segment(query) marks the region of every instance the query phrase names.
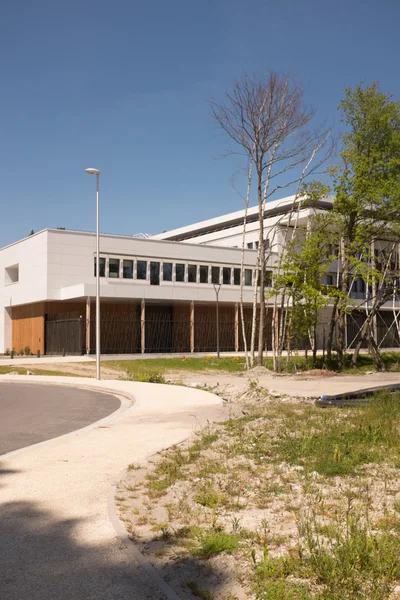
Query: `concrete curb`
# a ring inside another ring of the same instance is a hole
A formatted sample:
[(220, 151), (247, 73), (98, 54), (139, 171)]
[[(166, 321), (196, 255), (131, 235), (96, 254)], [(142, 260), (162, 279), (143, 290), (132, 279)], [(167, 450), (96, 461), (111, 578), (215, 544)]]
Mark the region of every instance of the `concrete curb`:
[[(24, 381), (15, 379), (15, 383), (30, 385), (44, 385), (58, 387), (69, 387), (87, 390), (114, 396), (120, 400), (120, 407), (115, 411), (109, 415), (95, 422), (75, 430), (50, 439), (46, 440), (17, 449), (4, 454), (0, 455), (0, 459), (7, 459), (37, 447), (47, 445), (55, 442), (61, 439), (72, 437), (99, 427), (107, 425), (127, 412), (134, 407), (135, 401), (132, 395), (111, 390), (107, 388), (100, 388), (88, 385), (67, 384), (63, 383), (51, 382), (33, 381), (31, 379)], [(13, 380), (2, 380), (7, 383), (13, 383)], [(2, 379), (0, 377), (0, 384)]]
[(113, 526), (118, 537), (125, 547), (127, 552), (134, 560), (143, 569), (153, 582), (167, 598), (167, 600), (181, 600), (181, 599), (167, 582), (161, 577), (157, 571), (149, 562), (129, 537), (127, 532), (123, 524), (120, 520), (115, 509), (115, 499), (117, 488), (114, 484), (110, 489), (108, 497), (108, 510), (110, 522)]

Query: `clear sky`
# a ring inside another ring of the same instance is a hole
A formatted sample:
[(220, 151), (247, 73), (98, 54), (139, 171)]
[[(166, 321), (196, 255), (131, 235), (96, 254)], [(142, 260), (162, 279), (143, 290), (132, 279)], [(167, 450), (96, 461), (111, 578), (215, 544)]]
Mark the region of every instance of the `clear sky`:
[(62, 226), (73, 229), (94, 230), (95, 179), (83, 173), (88, 166), (101, 169), (101, 229), (105, 232), (131, 234), (138, 232), (154, 233), (242, 208), (242, 199), (232, 187), (231, 177), (238, 165), (236, 159), (215, 160), (227, 145), (210, 120), (208, 102), (213, 97), (220, 101), (236, 76), (244, 71), (257, 72), (268, 67), (280, 72), (292, 71), (305, 88), (307, 100), (318, 108), (320, 117), (338, 121), (336, 109), (344, 86), (380, 80), (382, 89), (400, 98), (399, 58), (400, 1), (396, 0), (150, 0), (141, 3), (136, 0), (2, 0), (0, 20), (1, 105), (0, 118), (0, 247), (43, 228)]

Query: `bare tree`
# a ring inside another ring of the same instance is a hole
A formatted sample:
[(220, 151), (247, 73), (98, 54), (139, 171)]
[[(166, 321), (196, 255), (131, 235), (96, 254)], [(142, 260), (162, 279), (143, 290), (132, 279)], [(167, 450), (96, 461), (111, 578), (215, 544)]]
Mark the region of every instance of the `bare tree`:
[[(272, 71), (268, 71), (260, 77), (244, 75), (236, 81), (231, 91), (226, 93), (225, 102), (219, 103), (213, 100), (211, 104), (212, 117), (235, 145), (225, 153), (243, 155), (254, 167), (255, 175), (259, 225), (259, 235), (257, 265), (257, 275), (254, 283), (255, 287), (259, 286), (259, 293), (254, 292), (252, 337), (254, 341), (255, 333), (257, 305), (259, 296), (258, 366), (262, 364), (264, 340), (266, 269), (266, 242), (264, 232), (264, 217), (266, 202), (277, 190), (288, 187), (314, 172), (329, 155), (333, 146), (326, 144), (330, 134), (326, 128), (311, 126), (316, 111), (304, 102), (303, 90), (289, 74), (281, 75)], [(325, 148), (324, 157), (314, 162), (316, 151)], [(250, 357), (253, 365), (254, 350)]]

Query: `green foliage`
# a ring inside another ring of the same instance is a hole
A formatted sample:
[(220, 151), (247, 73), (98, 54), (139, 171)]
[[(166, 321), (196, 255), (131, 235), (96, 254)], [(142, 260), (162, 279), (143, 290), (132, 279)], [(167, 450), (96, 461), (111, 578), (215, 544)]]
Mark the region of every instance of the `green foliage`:
[(345, 414), (341, 409), (327, 411), (310, 408), (306, 410), (302, 419), (294, 418), (286, 420), (279, 433), (279, 438), (275, 444), (275, 451), (280, 458), (292, 464), (304, 466), (308, 471), (315, 471), (325, 476), (351, 475), (361, 465), (374, 462), (379, 463), (385, 461), (396, 463), (400, 450), (400, 439), (398, 432), (400, 425), (400, 394), (392, 394), (383, 391), (365, 405), (347, 409)]
[(130, 379), (134, 381), (141, 382), (153, 383), (164, 384), (167, 382), (166, 381), (162, 373), (162, 372), (154, 370), (148, 370), (146, 371), (141, 371), (130, 374)]
[(245, 362), (244, 358), (235, 356), (218, 358), (213, 356), (208, 356), (201, 358), (187, 357), (176, 357), (157, 359), (121, 360), (115, 361), (101, 361), (105, 366), (118, 367), (126, 371), (129, 375), (133, 376), (138, 372), (148, 372), (153, 371), (164, 373), (168, 368), (168, 371), (202, 371), (206, 370), (236, 372), (243, 372), (245, 369)]
[(229, 534), (222, 531), (212, 530), (202, 536), (199, 541), (200, 543), (198, 548), (193, 552), (197, 555), (207, 558), (221, 553), (232, 554), (239, 546), (239, 537), (235, 534)]
[(31, 355), (31, 351), (29, 346), (26, 346), (24, 349), (24, 353), (26, 356), (30, 356)]
[(194, 581), (188, 581), (186, 584), (188, 588), (192, 593), (195, 596), (202, 599), (203, 600), (214, 600), (215, 596), (212, 592), (202, 587), (197, 583)]

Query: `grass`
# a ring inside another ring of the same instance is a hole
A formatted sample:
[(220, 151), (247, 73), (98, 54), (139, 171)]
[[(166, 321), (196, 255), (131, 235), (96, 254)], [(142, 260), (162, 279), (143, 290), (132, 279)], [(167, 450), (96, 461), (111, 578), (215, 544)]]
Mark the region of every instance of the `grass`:
[[(242, 415), (205, 429), (190, 445), (176, 447), (163, 455), (147, 481), (147, 490), (153, 504), (176, 482), (180, 482), (170, 496), (180, 495), (168, 505), (168, 519), (163, 526), (171, 547), (181, 546), (185, 553), (205, 560), (223, 554), (234, 554), (242, 568), (245, 560), (247, 572), (244, 580), (251, 588), (257, 600), (382, 600), (389, 597), (394, 586), (400, 584), (400, 498), (396, 484), (400, 467), (400, 393), (381, 392), (370, 399), (368, 404), (344, 408), (322, 409), (315, 406), (268, 401), (243, 405)], [(248, 524), (246, 512), (267, 508), (271, 509), (260, 522)], [(190, 588), (196, 597), (209, 599), (206, 579), (201, 586)]]
[(0, 374), (8, 374), (12, 372), (16, 372), (22, 375), (26, 375), (28, 370), (35, 375), (59, 376), (72, 377), (76, 376), (76, 374), (66, 372), (54, 371), (46, 369), (42, 369), (32, 368), (31, 369), (29, 365), (25, 367), (3, 366), (0, 365)]
[(236, 534), (231, 534), (220, 531), (210, 531), (206, 533), (200, 538), (198, 547), (193, 553), (204, 558), (209, 558), (221, 553), (232, 554), (239, 546), (239, 536)]
[[(102, 361), (102, 365), (114, 368), (118, 368), (124, 371), (134, 380), (143, 373), (164, 376), (169, 372), (184, 371), (199, 372), (207, 370), (219, 372), (243, 373), (245, 369), (245, 357), (234, 356), (218, 358), (214, 356), (206, 357), (178, 357), (149, 359)], [(375, 369), (372, 359), (368, 354), (360, 354), (355, 368), (350, 367), (352, 354), (346, 354), (344, 373), (361, 374)], [(310, 356), (307, 360), (304, 356), (292, 356), (288, 362), (284, 356), (282, 363), (284, 372), (289, 373), (300, 372), (313, 369)], [(387, 371), (400, 372), (400, 352), (383, 352), (382, 358)], [(323, 356), (318, 356), (315, 369), (327, 369)], [(264, 366), (271, 370), (273, 366), (272, 359), (268, 357), (263, 362)], [(337, 371), (336, 357), (334, 356), (329, 370)]]
[(188, 581), (186, 585), (193, 595), (204, 600), (214, 600), (215, 596), (212, 592), (204, 588), (194, 581)]

